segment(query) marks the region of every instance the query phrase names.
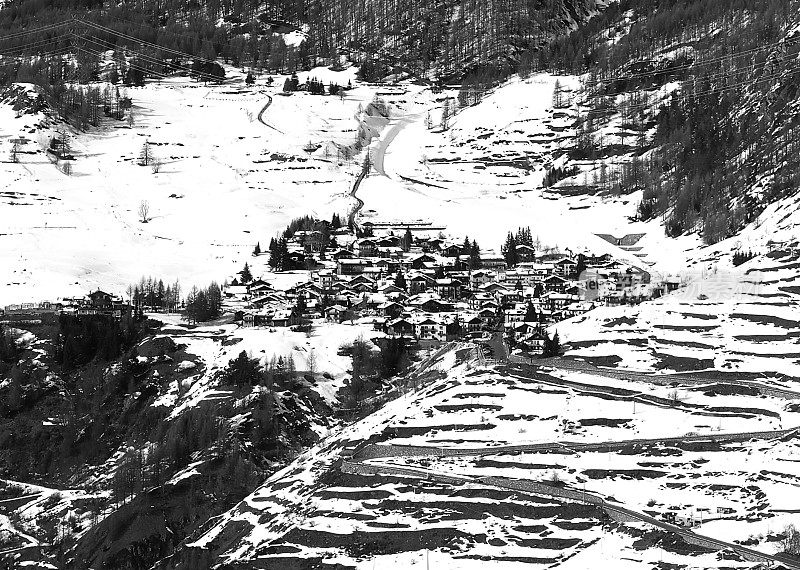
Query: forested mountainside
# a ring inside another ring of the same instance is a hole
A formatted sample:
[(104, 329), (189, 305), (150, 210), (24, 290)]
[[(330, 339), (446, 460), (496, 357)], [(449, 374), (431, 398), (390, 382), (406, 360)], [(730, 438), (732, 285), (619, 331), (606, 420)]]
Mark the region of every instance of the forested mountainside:
[[(223, 58), (226, 62), (274, 71), (292, 71), (320, 64), (335, 64), (343, 54), (358, 61), (375, 59), (375, 79), (395, 68), (425, 79), (460, 79), (463, 74), (482, 68), (481, 73), (495, 74), (485, 67), (498, 68), (506, 75), (513, 70), (524, 52), (580, 25), (595, 11), (595, 0), (549, 0), (538, 2), (515, 0), (480, 2), (474, 0), (396, 1), (382, 0), (260, 1), (125, 1), (118, 3), (95, 1), (57, 3), (34, 0), (12, 0), (0, 12), (0, 29), (11, 33), (11, 37), (0, 37), (0, 49), (14, 49), (21, 53), (45, 47), (52, 51), (68, 46), (63, 25), (46, 31), (37, 37), (13, 37), (14, 33), (25, 27), (58, 24), (77, 16), (168, 49), (176, 49), (208, 59)], [(99, 38), (108, 42), (108, 48), (134, 43), (101, 33)], [(78, 43), (85, 46), (86, 41), (78, 37)], [(294, 38), (284, 35), (295, 31)]]
[[(730, 236), (756, 218), (766, 204), (796, 191), (798, 184), (797, 153), (797, 105), (798, 37), (797, 2), (665, 2), (654, 11), (650, 2), (631, 2), (628, 13), (611, 8), (589, 27), (561, 40), (549, 63), (567, 72), (588, 73), (587, 92), (597, 112), (584, 118), (578, 149), (587, 159), (609, 152), (593, 133), (603, 125), (603, 116), (614, 112), (615, 102), (632, 139), (650, 126), (654, 127), (652, 141), (640, 140), (641, 165), (637, 160), (629, 189), (642, 188), (645, 194), (637, 212), (642, 220), (664, 215), (667, 234), (675, 236), (699, 226), (708, 244)], [(628, 27), (612, 46), (597, 44), (615, 27)], [(662, 99), (665, 88), (671, 95)]]
[[(589, 160), (627, 154), (627, 171), (621, 191), (645, 190), (637, 215), (643, 220), (663, 215), (667, 233), (674, 236), (699, 228), (708, 244), (733, 235), (758, 216), (766, 204), (796, 192), (800, 178), (798, 167), (798, 80), (800, 44), (800, 5), (793, 0), (759, 1), (679, 1), (653, 2), (633, 0), (614, 4), (583, 28), (552, 43), (541, 55), (542, 65), (566, 73), (584, 74), (584, 99), (592, 109), (578, 120), (578, 137), (571, 158)], [(604, 136), (603, 130), (612, 118), (622, 122), (614, 138)]]
[[(148, 568), (191, 533), (238, 502), (277, 469), (314, 442), (335, 420), (329, 404), (314, 389), (314, 375), (297, 375), (292, 357), (273, 359), (273, 366), (261, 371), (258, 362), (236, 346), (243, 338), (223, 333), (219, 327), (169, 326), (147, 319), (80, 318), (63, 315), (56, 321), (27, 325), (28, 331), (0, 325), (0, 560), (1, 568), (15, 568), (25, 562), (38, 568), (53, 568), (45, 560), (64, 568)], [(226, 347), (239, 357), (228, 359)]]

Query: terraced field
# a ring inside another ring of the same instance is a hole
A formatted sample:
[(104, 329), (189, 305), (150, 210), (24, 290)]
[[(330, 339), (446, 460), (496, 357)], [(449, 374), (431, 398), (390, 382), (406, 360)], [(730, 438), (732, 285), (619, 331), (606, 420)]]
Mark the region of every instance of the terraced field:
[(653, 302), (634, 307), (604, 307), (558, 326), (559, 334), (571, 345), (567, 355), (596, 363), (625, 369), (679, 371), (713, 370), (751, 373), (788, 387), (799, 387), (795, 379), (800, 376), (800, 262), (798, 255), (785, 251), (761, 256), (737, 268), (728, 268), (696, 280), (684, 289)]
[[(689, 510), (704, 520), (695, 531), (712, 539), (736, 540), (766, 554), (775, 554), (778, 534), (800, 506), (793, 503), (800, 470), (798, 440), (789, 428), (800, 424), (798, 410), (784, 398), (720, 390), (716, 381), (706, 387), (651, 384), (560, 370), (536, 370), (522, 366), (483, 368), (470, 359), (472, 351), (466, 346), (442, 355), (424, 375), (423, 388), (399, 398), (376, 413), (330, 437), (274, 477), (195, 541), (185, 555), (210, 557), (240, 568), (304, 568), (315, 562), (331, 568), (409, 568), (417, 564), (454, 568), (593, 567), (599, 560), (616, 568), (647, 564), (660, 568), (711, 567), (750, 568), (756, 563), (736, 552), (686, 540), (684, 536), (624, 517), (627, 508), (659, 520)], [(619, 506), (616, 515), (580, 496)], [(567, 490), (566, 496), (541, 491), (554, 488)], [(527, 450), (507, 448), (515, 445), (531, 445)], [(734, 432), (754, 432), (750, 435), (728, 435)], [(347, 459), (355, 448), (357, 460)]]

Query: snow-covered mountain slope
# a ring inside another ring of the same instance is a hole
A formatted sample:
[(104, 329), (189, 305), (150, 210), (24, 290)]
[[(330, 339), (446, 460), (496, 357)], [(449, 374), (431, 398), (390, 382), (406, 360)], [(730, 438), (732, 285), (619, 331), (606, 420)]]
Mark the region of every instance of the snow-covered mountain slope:
[[(495, 90), (477, 105), (462, 109), (448, 121), (450, 127), (443, 132), (440, 120), (445, 97), (455, 101), (455, 90), (439, 96), (434, 106), (401, 116), (373, 147), (374, 172), (362, 185), (366, 213), (376, 220), (426, 217), (445, 225), (457, 235), (475, 236), (485, 248), (498, 249), (507, 231), (526, 226), (546, 245), (605, 253), (632, 260), (641, 265), (656, 263), (666, 271), (681, 269), (691, 250), (701, 244), (697, 235), (674, 240), (667, 238), (658, 222), (633, 222), (632, 218), (641, 193), (616, 196), (578, 190), (572, 195), (558, 189), (542, 188), (547, 169), (564, 164), (563, 154), (574, 145), (576, 116), (580, 108), (576, 96), (574, 107), (553, 109), (553, 91), (557, 80), (567, 93), (578, 88), (578, 78), (538, 74), (526, 79), (515, 78)], [(638, 256), (612, 245), (596, 234), (608, 234), (623, 237), (627, 234), (644, 234)], [(433, 129), (426, 128), (429, 110)], [(587, 164), (584, 169), (590, 173), (594, 166)], [(577, 175), (578, 183), (583, 182), (583, 175)]]
[[(796, 240), (791, 248), (779, 249), (734, 268), (726, 258), (719, 262), (713, 259), (697, 265), (697, 273), (688, 272), (685, 287), (660, 299), (636, 306), (602, 307), (586, 315), (559, 324), (557, 328), (562, 338), (571, 345), (569, 355), (630, 369), (705, 370), (740, 371), (778, 379), (797, 389), (800, 369), (798, 294), (798, 257)], [(760, 236), (752, 236), (756, 244)], [(777, 230), (772, 237), (781, 237)]]
[[(770, 541), (792, 518), (794, 469), (791, 462), (798, 452), (795, 436), (779, 429), (798, 422), (796, 407), (777, 397), (766, 398), (679, 385), (680, 398), (670, 400), (671, 387), (627, 382), (628, 395), (620, 390), (625, 383), (576, 373), (547, 372), (520, 366), (497, 370), (476, 366), (472, 349), (464, 345), (442, 356), (437, 368), (443, 372), (429, 372), (425, 387), (407, 394), (354, 425), (326, 438), (204, 531), (194, 536), (164, 567), (220, 564), (230, 568), (304, 568), (329, 564), (341, 568), (407, 568), (427, 561), (445, 568), (509, 568), (539, 563), (561, 568), (584, 568), (601, 561), (610, 567), (662, 563), (717, 568), (722, 555), (733, 568), (753, 567), (735, 554), (724, 555), (639, 524), (609, 524), (602, 510), (581, 501), (559, 499), (548, 492), (553, 486), (591, 495), (657, 518), (690, 512), (703, 521), (695, 532), (734, 543), (741, 540), (770, 555), (776, 551)], [(355, 462), (345, 451), (366, 440), (370, 443)], [(642, 438), (671, 438), (679, 440), (636, 442)], [(741, 438), (730, 433), (754, 432)]]
[[(340, 73), (321, 68), (299, 75), (356, 86), (344, 98), (296, 93), (287, 97), (260, 81), (246, 88), (240, 75), (220, 86), (206, 86), (179, 78), (126, 90), (133, 101), (134, 125), (108, 121), (102, 128), (73, 134), (73, 175), (62, 174), (43, 151), (57, 125), (42, 128), (42, 114), (16, 116), (10, 105), (1, 106), (0, 136), (6, 153), (14, 140), (24, 136), (18, 165), (4, 161), (0, 207), (5, 225), (0, 240), (0, 252), (7, 262), (2, 266), (0, 302), (18, 302), (60, 297), (98, 287), (120, 292), (145, 273), (196, 285), (232, 276), (257, 242), (266, 244), (291, 218), (309, 213), (327, 219), (333, 212), (345, 214), (356, 204), (350, 193), (364, 153), (342, 161), (336, 148), (351, 145), (360, 131), (377, 135), (370, 148), (372, 169), (357, 191), (365, 203), (359, 221), (396, 222), (429, 221), (452, 236), (476, 238), (484, 251), (498, 250), (507, 231), (528, 225), (544, 245), (613, 254), (663, 274), (682, 272), (688, 263), (741, 248), (762, 252), (776, 222), (785, 238), (796, 236), (796, 211), (790, 198), (770, 208), (738, 236), (706, 249), (698, 233), (668, 239), (660, 220), (633, 221), (642, 192), (618, 193), (591, 191), (592, 181), (604, 169), (622, 168), (629, 155), (598, 162), (566, 161), (565, 156), (576, 143), (576, 116), (585, 113), (576, 78), (538, 74), (525, 79), (515, 78), (492, 91), (480, 104), (459, 110), (441, 129), (444, 100), (455, 101), (456, 90), (437, 93), (411, 82), (388, 88), (356, 82), (352, 69)], [(365, 117), (364, 110), (377, 95), (389, 105), (390, 120)], [(137, 162), (145, 140), (162, 165), (157, 175)], [(548, 172), (568, 164), (579, 172), (544, 189), (543, 181)], [(634, 247), (620, 248), (597, 235), (642, 234)], [(557, 79), (568, 104), (553, 108), (553, 92)], [(137, 210), (143, 200), (150, 204), (150, 222), (141, 224)]]
[[(0, 274), (0, 304), (58, 298), (99, 287), (122, 293), (127, 285), (143, 275), (160, 275), (166, 280), (179, 278), (186, 284), (202, 284), (232, 275), (259, 240), (264, 245), (294, 217), (310, 214), (329, 219), (332, 213), (346, 214), (355, 202), (348, 196), (357, 166), (335, 166), (336, 156), (311, 156), (302, 148), (310, 142), (352, 144), (359, 126), (358, 111), (369, 103), (380, 88), (365, 86), (349, 91), (344, 99), (297, 94), (289, 97), (279, 96), (280, 89), (260, 84), (248, 89), (240, 77), (229, 84), (205, 86), (184, 78), (149, 84), (145, 87), (123, 89), (133, 101), (134, 124), (129, 128), (126, 122), (106, 121), (102, 128), (72, 135), (72, 176), (63, 174), (45, 153), (51, 135), (60, 125), (38, 128), (44, 121), (40, 114), (16, 116), (10, 105), (0, 105), (0, 138), (3, 155), (9, 154), (13, 139), (24, 138), (17, 163), (0, 163), (0, 256), (4, 260)], [(145, 140), (162, 164), (158, 174), (137, 163)], [(309, 76), (346, 85), (353, 72), (331, 73), (309, 72)], [(150, 204), (149, 223), (140, 223), (138, 209), (142, 200)]]

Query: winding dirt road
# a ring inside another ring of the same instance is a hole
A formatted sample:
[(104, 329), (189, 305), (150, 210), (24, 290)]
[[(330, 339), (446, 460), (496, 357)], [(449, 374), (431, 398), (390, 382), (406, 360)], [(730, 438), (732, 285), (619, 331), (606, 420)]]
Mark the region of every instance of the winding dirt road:
[(271, 105), (273, 101), (272, 96), (267, 94), (266, 96), (268, 100), (267, 102), (260, 111), (257, 118), (259, 122), (265, 126), (278, 132), (282, 134), (286, 134), (281, 131), (275, 127), (269, 124), (263, 120), (263, 116), (266, 111)]
[(356, 195), (360, 185), (364, 178), (368, 175), (370, 167), (369, 168), (369, 163), (366, 163), (364, 169), (363, 167), (356, 179), (352, 188), (350, 194), (357, 202), (356, 207), (351, 210), (348, 217), (348, 227), (355, 227), (355, 219), (364, 205), (364, 201)]

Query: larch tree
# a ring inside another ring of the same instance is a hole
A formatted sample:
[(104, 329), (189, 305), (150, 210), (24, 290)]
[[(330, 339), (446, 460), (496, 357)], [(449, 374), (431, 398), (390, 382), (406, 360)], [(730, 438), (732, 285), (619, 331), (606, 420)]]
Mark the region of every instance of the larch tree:
[(142, 166), (149, 166), (153, 158), (151, 150), (149, 141), (145, 141), (141, 149), (139, 156), (139, 164)]

